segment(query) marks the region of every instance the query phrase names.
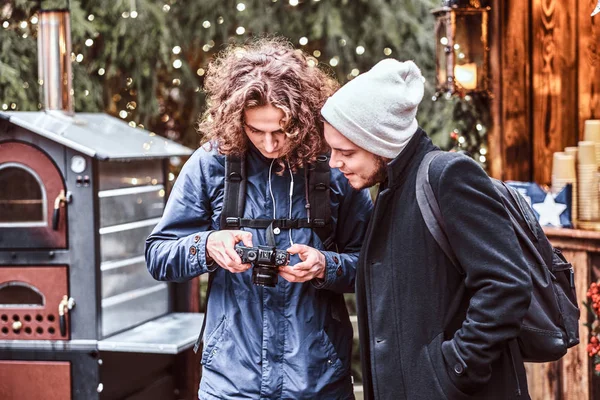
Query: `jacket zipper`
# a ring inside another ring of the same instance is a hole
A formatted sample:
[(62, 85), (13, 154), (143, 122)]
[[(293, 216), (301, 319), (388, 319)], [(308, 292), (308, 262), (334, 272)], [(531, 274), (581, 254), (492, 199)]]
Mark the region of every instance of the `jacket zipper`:
[(516, 340), (518, 339), (514, 338), (516, 339), (511, 339), (509, 342), (509, 347), (508, 345), (511, 360), (512, 368), (516, 383), (516, 388), (517, 396), (521, 396), (522, 394), (518, 375), (516, 367), (516, 364), (513, 351), (514, 352), (513, 348), (518, 346)]

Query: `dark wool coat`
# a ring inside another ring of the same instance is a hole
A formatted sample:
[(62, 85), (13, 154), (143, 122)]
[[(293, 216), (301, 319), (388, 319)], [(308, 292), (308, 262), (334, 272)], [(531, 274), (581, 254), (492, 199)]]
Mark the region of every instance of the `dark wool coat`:
[(387, 181), (381, 187), (360, 256), (357, 274), (357, 300), (365, 399), (529, 399), (523, 362), (515, 340), (531, 299), (531, 279), (518, 240), (499, 196), (485, 172), (470, 158), (454, 153), (446, 153), (436, 158), (430, 167), (429, 178), (444, 219), (450, 243), (466, 275), (461, 276), (437, 244), (424, 222), (417, 203), (415, 190), (417, 170), (425, 154), (437, 148), (420, 128), (399, 156), (389, 164)]

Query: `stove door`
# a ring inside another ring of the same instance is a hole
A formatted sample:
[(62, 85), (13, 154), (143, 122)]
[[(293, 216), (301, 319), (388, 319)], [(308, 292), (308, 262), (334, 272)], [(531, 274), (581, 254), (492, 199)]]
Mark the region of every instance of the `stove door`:
[(22, 399), (26, 400), (31, 399), (60, 400), (71, 399), (71, 367), (69, 362), (61, 361), (0, 361), (0, 392), (3, 396), (2, 399)]
[(0, 189), (0, 224), (0, 249), (54, 249), (67, 247), (67, 226), (65, 192), (65, 185), (62, 175), (52, 159), (45, 153), (32, 145), (14, 141), (0, 142)]

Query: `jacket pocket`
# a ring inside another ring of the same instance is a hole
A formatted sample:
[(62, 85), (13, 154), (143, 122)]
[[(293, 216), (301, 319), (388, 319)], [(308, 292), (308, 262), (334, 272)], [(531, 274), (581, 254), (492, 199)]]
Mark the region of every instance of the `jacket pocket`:
[(210, 334), (206, 340), (202, 355), (201, 362), (202, 365), (209, 365), (215, 355), (217, 354), (220, 342), (222, 341), (227, 325), (227, 320), (224, 315), (221, 320), (216, 327)]
[(314, 338), (316, 345), (309, 355), (310, 359), (308, 361), (309, 365), (310, 375), (314, 375), (311, 379), (328, 376), (328, 380), (334, 377), (338, 377), (343, 374), (345, 368), (326, 332), (323, 330), (319, 330), (316, 334)]
[(441, 348), (444, 337), (443, 333), (439, 333), (426, 347), (426, 352), (430, 363), (434, 372), (435, 377), (440, 386), (444, 396), (449, 399), (465, 400), (476, 399), (479, 397), (469, 395), (463, 392), (454, 385), (449, 375), (449, 369), (443, 357)]

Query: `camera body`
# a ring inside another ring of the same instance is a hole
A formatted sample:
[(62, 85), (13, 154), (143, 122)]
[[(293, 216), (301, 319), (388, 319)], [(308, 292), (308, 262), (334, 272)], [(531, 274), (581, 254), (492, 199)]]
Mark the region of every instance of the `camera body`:
[(252, 280), (255, 285), (274, 287), (277, 283), (278, 279), (278, 267), (289, 264), (289, 252), (269, 246), (259, 246), (255, 247), (237, 246), (236, 251), (243, 263), (250, 263), (253, 265)]

